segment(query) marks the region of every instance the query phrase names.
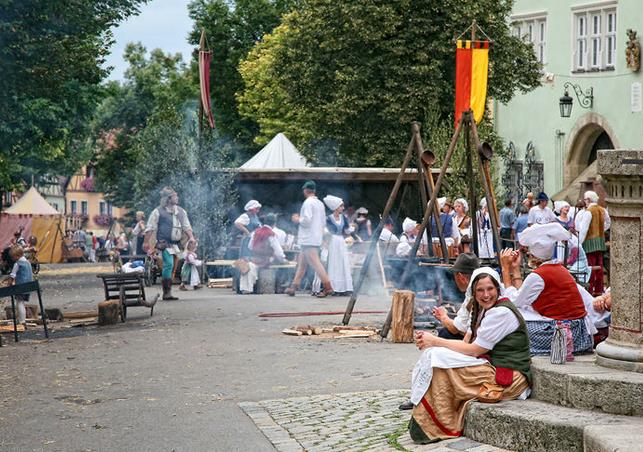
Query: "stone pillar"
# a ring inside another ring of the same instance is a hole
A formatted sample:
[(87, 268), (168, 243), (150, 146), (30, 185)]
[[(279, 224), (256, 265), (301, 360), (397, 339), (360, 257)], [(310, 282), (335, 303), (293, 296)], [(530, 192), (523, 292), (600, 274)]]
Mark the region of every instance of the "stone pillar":
[(597, 347), (597, 365), (639, 372), (643, 372), (643, 214), (643, 150), (606, 150), (598, 152), (598, 172), (606, 180), (607, 203), (611, 219), (610, 248), (610, 282), (612, 297), (612, 320), (608, 339)]

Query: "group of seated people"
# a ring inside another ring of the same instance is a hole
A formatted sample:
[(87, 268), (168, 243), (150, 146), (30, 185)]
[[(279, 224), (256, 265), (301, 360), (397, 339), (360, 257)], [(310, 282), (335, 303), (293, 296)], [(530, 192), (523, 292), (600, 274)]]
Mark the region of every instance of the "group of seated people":
[(592, 338), (609, 324), (611, 304), (610, 293), (594, 298), (576, 282), (565, 266), (553, 257), (558, 242), (569, 239), (570, 233), (557, 223), (531, 225), (520, 235), (520, 243), (527, 248), (527, 262), (532, 271), (524, 279), (521, 270), (522, 252), (507, 248), (500, 253), (501, 273), (490, 267), (480, 267), (478, 256), (470, 253), (460, 254), (452, 268), (456, 285), (464, 294), (464, 301), (455, 318), (451, 319), (443, 308), (435, 308), (434, 315), (443, 325), (437, 336), (425, 331), (416, 331), (416, 344), (423, 352), (412, 373), (411, 399), (399, 408), (414, 410), (409, 426), (412, 439), (419, 443), (428, 443), (462, 435), (465, 408), (470, 401), (477, 400), (490, 402), (511, 399), (525, 399), (529, 397), (532, 378), (530, 367), (531, 355), (550, 355), (554, 334), (563, 322), (572, 330), (573, 354), (590, 353), (594, 344)]
[[(440, 223), (439, 227), (445, 240), (449, 256), (453, 257), (460, 253), (469, 251), (471, 239), (471, 221), (467, 215), (468, 209), (467, 202), (463, 199), (458, 199), (452, 203), (448, 198), (444, 197), (437, 200), (440, 212), (439, 219)], [(379, 239), (382, 243), (386, 244), (396, 257), (408, 257), (419, 234), (420, 224), (407, 216), (402, 223), (402, 232), (399, 237), (394, 234), (395, 227), (391, 218), (385, 219)], [(438, 225), (433, 216), (428, 227), (431, 237), (431, 246), (436, 253), (441, 253)], [(427, 231), (425, 230), (418, 246), (417, 255), (427, 255), (429, 251), (429, 243)]]

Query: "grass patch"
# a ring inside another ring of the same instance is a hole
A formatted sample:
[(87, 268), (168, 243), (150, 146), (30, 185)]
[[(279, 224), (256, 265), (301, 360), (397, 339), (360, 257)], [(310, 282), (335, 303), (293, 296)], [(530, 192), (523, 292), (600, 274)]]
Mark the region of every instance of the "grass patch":
[(399, 444), (399, 439), (407, 430), (406, 424), (403, 424), (394, 431), (386, 435), (388, 445), (398, 450), (403, 451), (409, 451)]

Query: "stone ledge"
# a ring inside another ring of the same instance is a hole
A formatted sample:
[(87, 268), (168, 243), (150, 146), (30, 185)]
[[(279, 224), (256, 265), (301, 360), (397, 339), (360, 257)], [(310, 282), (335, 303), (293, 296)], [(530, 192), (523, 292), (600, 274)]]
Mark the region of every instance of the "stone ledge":
[[(617, 427), (633, 434), (643, 431), (643, 418), (624, 416), (567, 408), (533, 400), (527, 401), (508, 401), (495, 404), (472, 403), (466, 414), (464, 435), (471, 439), (498, 447), (525, 452), (583, 452), (584, 448), (585, 428), (603, 427), (608, 430)], [(598, 436), (594, 451), (614, 450)], [(615, 439), (621, 438), (620, 434), (614, 434)], [(594, 431), (588, 431), (595, 436)]]
[(580, 356), (575, 361), (561, 365), (554, 365), (549, 362), (549, 357), (532, 357), (532, 371), (534, 375), (534, 381), (532, 399), (559, 405), (585, 410), (632, 416), (643, 416), (643, 374), (616, 370), (599, 366), (594, 363), (594, 356)]
[(637, 452), (641, 451), (641, 444), (643, 444), (643, 431), (640, 430), (636, 431), (627, 425), (619, 426), (610, 425), (612, 426), (589, 426), (584, 429), (584, 452)]

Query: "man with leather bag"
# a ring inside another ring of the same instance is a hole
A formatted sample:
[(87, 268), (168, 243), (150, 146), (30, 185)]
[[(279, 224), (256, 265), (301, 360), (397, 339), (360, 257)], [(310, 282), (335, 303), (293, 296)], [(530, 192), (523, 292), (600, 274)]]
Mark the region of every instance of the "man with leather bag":
[[(152, 254), (156, 251), (162, 255), (162, 276), (163, 300), (179, 300), (173, 296), (171, 291), (172, 285), (172, 279), (180, 251), (179, 245), (184, 233), (190, 239), (195, 240), (186, 211), (178, 205), (179, 201), (178, 194), (170, 187), (164, 187), (160, 192), (160, 205), (151, 212), (146, 227), (143, 248), (148, 254)], [(155, 239), (155, 246), (152, 247), (152, 239)]]

